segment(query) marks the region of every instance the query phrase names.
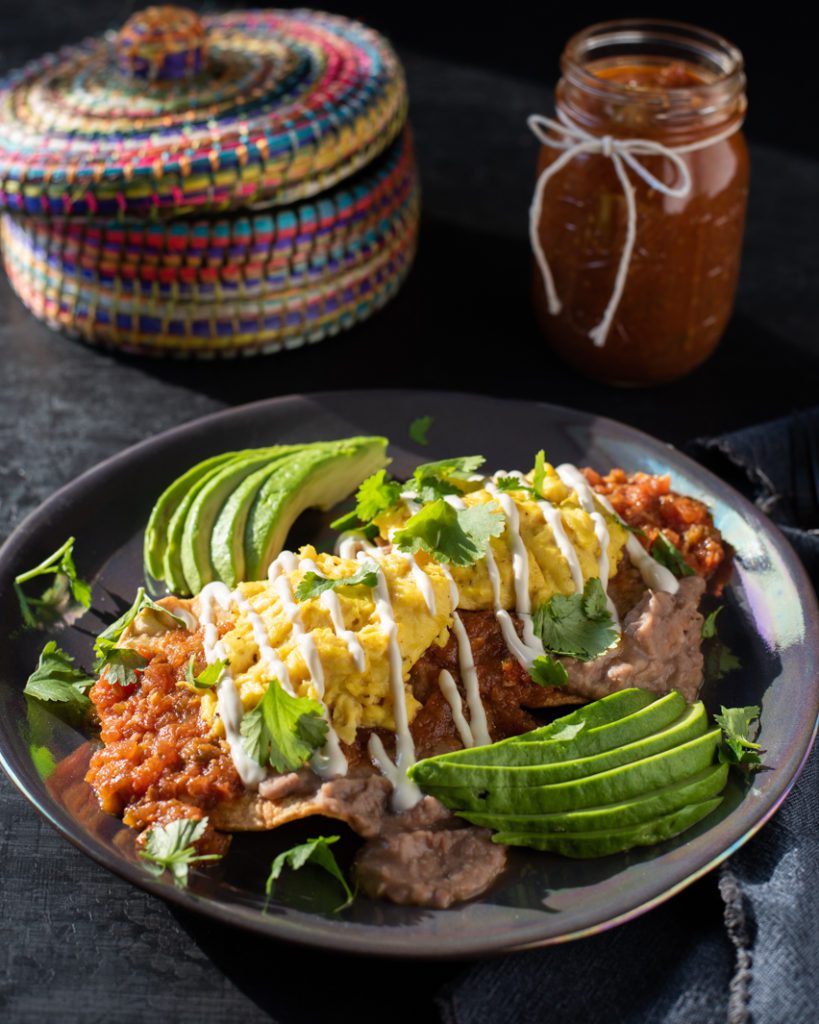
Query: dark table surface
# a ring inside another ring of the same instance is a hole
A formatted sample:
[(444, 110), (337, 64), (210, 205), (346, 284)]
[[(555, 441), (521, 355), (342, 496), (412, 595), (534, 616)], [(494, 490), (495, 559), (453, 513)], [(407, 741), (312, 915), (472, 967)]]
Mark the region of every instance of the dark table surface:
[[(588, 382), (554, 361), (541, 342), (530, 309), (526, 213), (532, 185), (535, 146), (524, 125), (528, 112), (549, 110), (545, 89), (508, 76), (405, 53), (424, 191), (422, 239), (416, 267), (400, 297), (369, 324), (314, 347), (257, 360), (220, 364), (168, 363), (113, 356), (62, 338), (34, 321), (0, 280), (0, 538), (51, 492), (103, 458), (163, 429), (226, 406), (291, 392), (385, 385), (466, 390), (558, 402), (619, 418), (673, 443), (761, 421), (816, 402), (819, 379), (819, 301), (816, 226), (819, 222), (819, 162), (764, 146), (752, 146), (753, 178), (741, 282), (734, 318), (715, 358), (682, 382), (661, 389), (618, 391)], [(396, 962), (377, 966), (267, 943), (184, 914), (109, 874), (56, 835), (3, 776), (0, 780), (0, 863), (2, 867), (2, 914), (0, 918), (0, 1016), (9, 1021), (256, 1020), (288, 1022), (370, 1020), (367, 996), (350, 990), (350, 974), (400, 986), (401, 998), (389, 1013), (390, 1021), (435, 1020), (431, 994), (461, 966), (434, 962), (421, 971)], [(706, 879), (659, 911), (684, 922), (692, 900), (719, 905), (713, 881)], [(270, 983), (273, 976), (288, 980), (305, 963), (327, 982), (307, 1006), (299, 986)]]

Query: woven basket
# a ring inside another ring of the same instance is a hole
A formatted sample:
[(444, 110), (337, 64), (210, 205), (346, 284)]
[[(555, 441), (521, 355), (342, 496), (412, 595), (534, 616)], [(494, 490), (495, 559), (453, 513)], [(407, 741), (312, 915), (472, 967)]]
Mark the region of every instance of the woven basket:
[(321, 339), (368, 316), (395, 293), (411, 265), (417, 239), (419, 193), (406, 114), (406, 92), (399, 62), (383, 38), (358, 23), (316, 12), (252, 11), (201, 19), (181, 8), (150, 8), (131, 19), (121, 31), (33, 62), (0, 83), (0, 230), (9, 280), (29, 309), (47, 324), (95, 344), (151, 355), (207, 356), (268, 352)]

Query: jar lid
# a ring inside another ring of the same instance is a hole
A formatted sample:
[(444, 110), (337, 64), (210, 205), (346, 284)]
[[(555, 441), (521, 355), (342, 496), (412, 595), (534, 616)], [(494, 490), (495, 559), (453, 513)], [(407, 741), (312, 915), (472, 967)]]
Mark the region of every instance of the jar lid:
[(201, 18), (183, 7), (151, 7), (134, 15), (120, 30), (33, 61), (0, 81), (0, 208), (40, 215), (168, 217), (187, 212), (288, 203), (317, 194), (365, 166), (394, 140), (406, 119), (406, 88), (398, 59), (382, 36), (355, 21), (315, 11), (246, 11)]

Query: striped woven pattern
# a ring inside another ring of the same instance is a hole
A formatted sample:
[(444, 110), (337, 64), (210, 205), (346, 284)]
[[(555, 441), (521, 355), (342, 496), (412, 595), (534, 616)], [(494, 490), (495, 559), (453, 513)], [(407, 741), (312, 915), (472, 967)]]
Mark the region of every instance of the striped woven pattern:
[(166, 58), (143, 47), (141, 59), (130, 59), (128, 45), (134, 32), (120, 40), (112, 33), (29, 63), (0, 82), (0, 209), (32, 215), (160, 219), (203, 210), (226, 210), (261, 203), (284, 205), (320, 194), (365, 167), (389, 146), (401, 130), (406, 114), (406, 91), (402, 71), (394, 52), (380, 35), (356, 22), (317, 11), (243, 11), (202, 18), (208, 45), (184, 52), (186, 73), (172, 78), (173, 51)]
[(16, 291), (35, 315), (54, 326), (96, 344), (151, 355), (212, 357), (267, 352), (319, 340), (369, 316), (393, 295), (409, 270), (416, 247), (419, 195), (409, 129), (371, 167), (317, 199), (253, 214), (147, 222), (117, 219), (80, 220), (3, 214), (1, 229), (6, 270)]

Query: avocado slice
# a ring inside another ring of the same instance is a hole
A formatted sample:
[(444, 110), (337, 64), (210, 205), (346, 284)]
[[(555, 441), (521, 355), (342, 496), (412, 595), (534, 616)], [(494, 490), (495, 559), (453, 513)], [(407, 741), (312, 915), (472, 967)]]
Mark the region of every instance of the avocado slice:
[(226, 462), (212, 467), (195, 481), (185, 494), (171, 517), (167, 527), (163, 557), (161, 577), (170, 591), (178, 595), (185, 595), (189, 593), (181, 560), (181, 543), (189, 510), (199, 492), (223, 467), (241, 461), (250, 453), (246, 452), (236, 452)]
[(204, 585), (215, 579), (221, 579), (226, 582), (215, 570), (211, 557), (212, 534), (215, 521), (225, 503), (238, 486), (250, 475), (261, 469), (274, 473), (284, 458), (294, 456), (307, 447), (285, 445), (261, 449), (248, 453), (216, 468), (198, 487), (186, 512), (179, 552), (188, 593), (197, 594)]
[(496, 762), (496, 751), (502, 751), (504, 759), (511, 747), (517, 748), (530, 743), (557, 742), (556, 738), (563, 734), (578, 737), (588, 730), (616, 722), (656, 702), (658, 698), (655, 693), (637, 688), (628, 688), (616, 692), (582, 707), (557, 719), (549, 724), (522, 735), (508, 738), (488, 745), (463, 749), (436, 756), (433, 760), (454, 763), (461, 761), (477, 764)]
[(573, 810), (636, 798), (700, 772), (712, 764), (722, 731), (716, 726), (691, 741), (605, 771), (567, 781), (539, 786), (499, 787), (495, 790), (478, 787), (435, 787), (431, 793), (447, 806), (455, 810), (493, 811), (516, 814), (542, 814)]
[(557, 853), (574, 858), (591, 858), (605, 856), (639, 846), (649, 846), (673, 837), (685, 831), (710, 814), (722, 801), (722, 796), (687, 805), (680, 809), (647, 822), (621, 828), (597, 831), (549, 834), (537, 833), (500, 832), (492, 836), (492, 842), (507, 845), (528, 846), (539, 850)]
[(309, 448), (295, 456), (283, 461), (277, 472), (271, 475), (258, 491), (248, 514), (244, 535), (245, 575), (247, 579), (261, 579), (265, 574), (270, 564), (280, 551), (292, 524), (301, 512), (310, 507), (328, 509), (348, 495), (365, 477), (387, 464), (386, 449), (388, 442), (384, 437), (354, 437), (340, 441), (324, 444), (319, 448)]
[[(280, 469), (280, 461), (268, 466), (264, 466), (247, 476), (228, 497), (218, 514), (210, 536), (210, 557), (216, 577), (232, 587), (247, 577), (246, 573), (244, 540), (248, 516), (259, 491), (271, 475)], [(317, 451), (323, 445), (315, 444), (301, 447)]]
[(717, 764), (695, 775), (644, 796), (608, 805), (591, 807), (576, 811), (525, 815), (484, 812), (460, 812), (459, 816), (473, 824), (505, 833), (540, 833), (585, 832), (621, 828), (653, 820), (690, 804), (710, 799), (720, 794), (726, 785), (729, 768), (728, 764)]
[(245, 578), (245, 565), (244, 544), (245, 528), (250, 509), (260, 488), (272, 472), (276, 471), (276, 466), (265, 466), (245, 478), (230, 495), (217, 516), (210, 539), (210, 557), (217, 577), (231, 587), (235, 587), (238, 582)]
[(593, 755), (550, 763), (509, 767), (506, 763), (490, 765), (449, 764), (445, 761), (437, 762), (433, 759), (417, 763), (411, 772), (411, 778), (426, 792), (437, 795), (440, 788), (449, 785), (461, 787), (468, 785), (477, 790), (488, 789), (492, 795), (493, 803), (514, 803), (519, 788), (550, 786), (598, 774), (620, 766), (639, 761), (688, 742), (705, 733), (708, 726), (708, 717), (703, 703), (697, 702), (667, 728), (652, 732), (631, 743), (626, 743)]
[(173, 515), (189, 490), (207, 473), (235, 457), (237, 452), (227, 452), (210, 458), (193, 466), (184, 474), (173, 481), (160, 496), (154, 505), (146, 528), (143, 553), (146, 572), (157, 581), (162, 580), (164, 568), (163, 564), (168, 526)]
[(634, 742), (670, 726), (685, 712), (687, 706), (683, 697), (675, 690), (631, 714), (597, 727), (583, 728), (569, 738), (540, 741), (525, 741), (527, 736), (514, 737), (508, 742), (480, 748), (471, 748), (438, 756), (418, 763), (424, 765), (431, 764), (474, 765), (533, 766), (583, 758)]

